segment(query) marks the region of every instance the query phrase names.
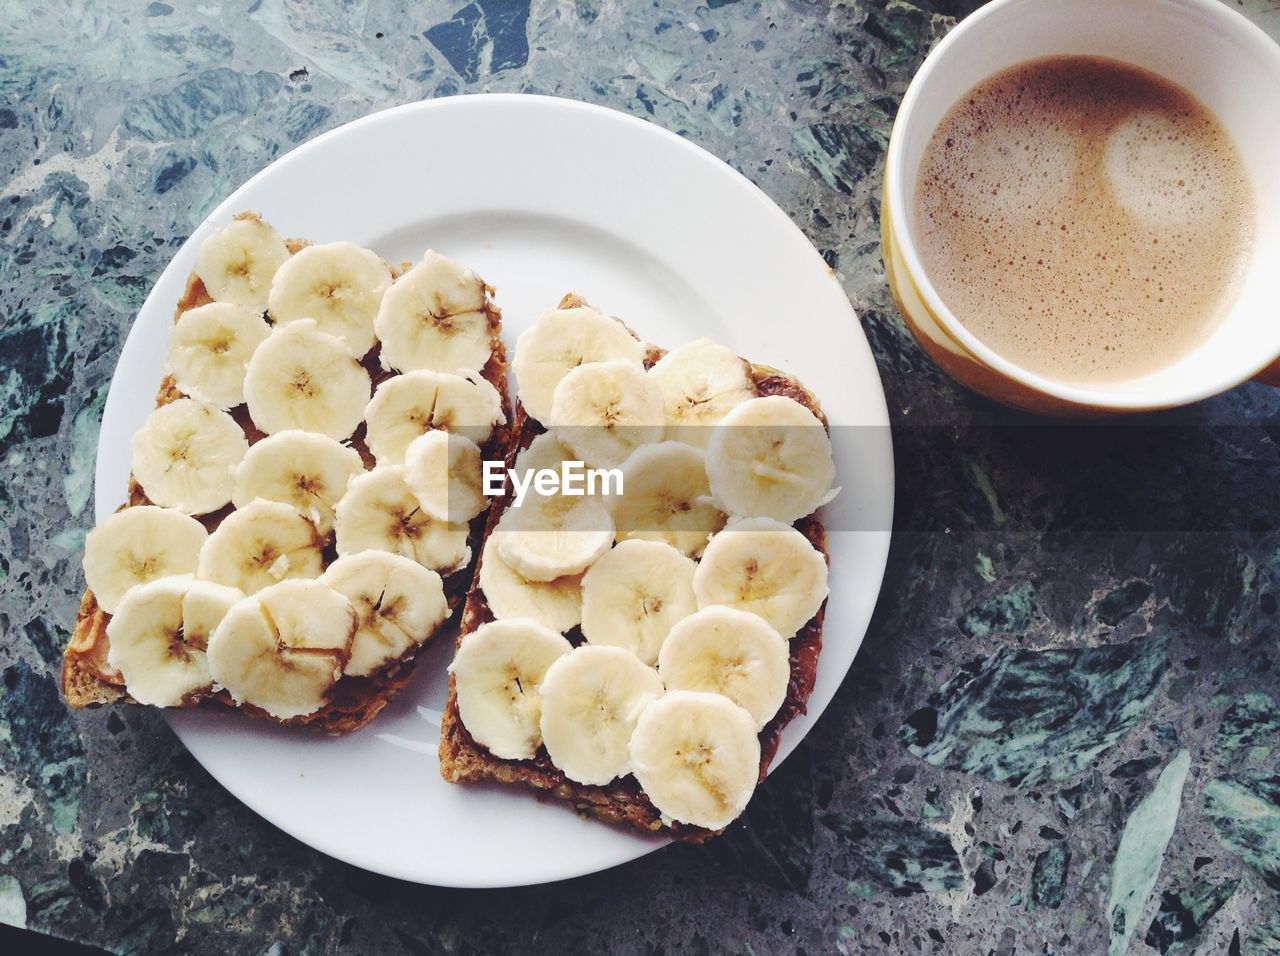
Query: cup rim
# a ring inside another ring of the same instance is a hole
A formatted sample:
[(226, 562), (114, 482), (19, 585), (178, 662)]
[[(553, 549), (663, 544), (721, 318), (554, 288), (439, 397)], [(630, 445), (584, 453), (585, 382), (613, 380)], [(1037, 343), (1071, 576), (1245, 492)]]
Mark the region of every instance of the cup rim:
[[(885, 164), (885, 184), (890, 234), (906, 267), (906, 276), (942, 330), (978, 360), (1009, 379), (1048, 396), (1079, 406), (1137, 412), (1177, 407), (1205, 399), (1250, 380), (1280, 358), (1280, 352), (1253, 359), (1242, 357), (1241, 364), (1212, 379), (1203, 379), (1189, 387), (1139, 393), (1076, 385), (1032, 372), (996, 353), (963, 325), (941, 299), (923, 267), (912, 234), (910, 219), (911, 197), (905, 195), (906, 176), (903, 164), (904, 117), (908, 121), (939, 62), (962, 36), (1012, 6), (1040, 3), (1044, 0), (992, 0), (958, 23), (930, 52), (913, 77), (900, 104), (891, 133)], [(1242, 44), (1254, 46), (1273, 59), (1280, 59), (1280, 47), (1259, 27), (1218, 0), (1160, 0), (1165, 3), (1194, 9), (1228, 28)]]

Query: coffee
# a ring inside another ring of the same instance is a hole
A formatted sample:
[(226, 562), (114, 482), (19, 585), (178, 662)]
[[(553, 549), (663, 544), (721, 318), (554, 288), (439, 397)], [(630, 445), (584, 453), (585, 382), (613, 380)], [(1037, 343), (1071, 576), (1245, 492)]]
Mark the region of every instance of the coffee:
[(924, 269), (954, 316), (993, 350), (1027, 370), (1062, 381), (1096, 385), (1136, 378), (1169, 366), (1202, 344), (1231, 307), (1251, 254), (1255, 216), (1252, 189), (1238, 149), (1215, 117), (1188, 92), (1153, 73), (1097, 56), (1055, 56), (1031, 60), (990, 77), (966, 94), (941, 121), (924, 152), (915, 193), (914, 224)]

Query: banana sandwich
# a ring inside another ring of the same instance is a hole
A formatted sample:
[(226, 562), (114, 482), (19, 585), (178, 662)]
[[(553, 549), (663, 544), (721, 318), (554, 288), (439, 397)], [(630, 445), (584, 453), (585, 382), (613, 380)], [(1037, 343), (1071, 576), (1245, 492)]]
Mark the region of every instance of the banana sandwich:
[(131, 476), (124, 505), (86, 536), (84, 560), (87, 588), (63, 662), (61, 688), (71, 707), (129, 701), (147, 705), (236, 707), (251, 715), (343, 733), (368, 723), (408, 680), (415, 654), (464, 600), (489, 505), (477, 478), (482, 457), (502, 457), (509, 442), (506, 358), (491, 289), (476, 273), (433, 252), (396, 268), (357, 244), (286, 241), (258, 216), (246, 212), (203, 242), (177, 312), (156, 407), (133, 438)]
[(835, 494), (833, 457), (826, 421), (814, 396), (792, 377), (746, 361), (727, 348), (702, 339), (667, 352), (641, 340), (627, 326), (571, 295), (519, 337), (512, 362), (518, 393), (506, 466), (514, 481), (571, 460), (621, 472), (622, 494), (567, 495), (531, 492), (517, 505), (509, 490), (490, 507), (479, 564), (464, 606), (443, 718), (439, 756), (442, 775), (451, 782), (496, 781), (559, 798), (582, 814), (699, 843), (741, 814), (774, 756), (785, 725), (804, 710), (815, 680), (829, 580), (824, 532), (815, 511)]

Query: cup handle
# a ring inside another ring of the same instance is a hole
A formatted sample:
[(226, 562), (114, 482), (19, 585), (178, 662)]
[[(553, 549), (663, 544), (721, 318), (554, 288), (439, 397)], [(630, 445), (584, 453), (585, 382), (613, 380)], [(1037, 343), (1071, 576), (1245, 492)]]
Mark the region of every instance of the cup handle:
[(1280, 387), (1280, 358), (1278, 358), (1257, 374), (1254, 378), (1254, 380), (1268, 385)]

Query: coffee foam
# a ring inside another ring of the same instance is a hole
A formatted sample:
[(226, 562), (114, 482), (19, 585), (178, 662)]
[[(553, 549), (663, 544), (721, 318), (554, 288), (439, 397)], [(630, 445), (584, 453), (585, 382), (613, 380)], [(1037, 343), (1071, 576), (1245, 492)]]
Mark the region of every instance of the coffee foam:
[(1135, 378), (1167, 366), (1199, 346), (1231, 305), (1250, 253), (1254, 224), (1251, 191), (1239, 152), (1215, 118), (1188, 93), (1153, 74), (1108, 59), (1070, 56), (1029, 61), (990, 78), (965, 95), (936, 129), (922, 160), (915, 199), (915, 227), (925, 268), (939, 294), (959, 319), (994, 350), (1029, 370), (1057, 379), (1101, 383)]

